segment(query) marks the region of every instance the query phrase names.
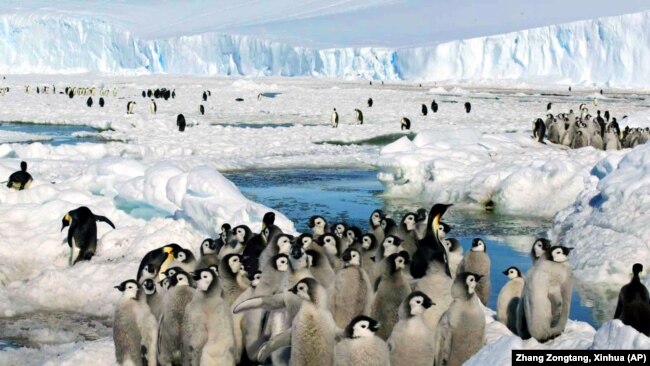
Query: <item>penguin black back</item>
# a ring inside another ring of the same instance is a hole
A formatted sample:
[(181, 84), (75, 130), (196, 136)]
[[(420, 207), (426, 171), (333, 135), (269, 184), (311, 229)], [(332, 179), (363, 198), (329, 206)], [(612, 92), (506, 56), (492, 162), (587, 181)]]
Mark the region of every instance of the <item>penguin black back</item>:
[(92, 107), (93, 103), (93, 101), (92, 97), (90, 97), (88, 98), (86, 103), (88, 107)]
[(645, 334), (646, 336), (650, 335), (650, 296), (647, 289), (640, 279), (640, 274), (643, 270), (643, 265), (636, 263), (633, 267), (633, 276), (630, 282), (622, 287), (619, 294), (618, 304), (615, 311), (614, 318), (619, 319), (625, 324), (634, 328), (641, 333)]
[[(422, 278), (426, 273), (430, 261), (440, 253), (447, 253), (440, 240), (440, 233), (441, 227), (440, 220), (450, 205), (444, 204), (435, 204), (431, 209), (428, 218), (427, 229), (425, 237), (419, 241), (417, 249), (412, 258), (410, 270), (411, 274), (415, 279)], [(446, 267), (446, 272), (449, 273), (448, 262)]]
[(7, 183), (7, 187), (10, 188), (21, 190), (28, 188), (33, 179), (31, 175), (27, 171), (27, 163), (23, 160), (20, 165), (22, 170), (12, 173), (10, 176)]
[(96, 221), (103, 221), (115, 228), (114, 224), (107, 218), (103, 216), (93, 214), (89, 208), (82, 206), (67, 213), (62, 220), (62, 231), (65, 227), (69, 226), (67, 238), (68, 244), (71, 249), (70, 265), (73, 265), (79, 261), (84, 260), (90, 260), (96, 251), (97, 237), (97, 228)]
[(434, 99), (431, 104), (431, 109), (433, 113), (437, 113), (438, 109), (438, 105)]
[(177, 126), (180, 132), (182, 132), (184, 131), (186, 126), (186, 122), (185, 118), (183, 114), (179, 114), (177, 117)]
[(464, 105), (465, 107), (466, 113), (470, 113), (471, 111), (471, 104), (470, 102), (466, 102)]
[(105, 98), (101, 97), (99, 99), (99, 105), (100, 107), (104, 107), (105, 103), (104, 99)]

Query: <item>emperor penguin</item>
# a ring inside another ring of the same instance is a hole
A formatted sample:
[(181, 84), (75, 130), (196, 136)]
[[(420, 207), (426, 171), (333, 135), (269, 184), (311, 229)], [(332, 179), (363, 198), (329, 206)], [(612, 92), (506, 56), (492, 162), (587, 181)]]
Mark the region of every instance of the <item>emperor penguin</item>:
[(134, 110), (136, 102), (134, 101), (129, 101), (127, 104), (127, 114), (134, 114)]
[(355, 109), (356, 120), (358, 125), (362, 125), (363, 123), (363, 114), (361, 110), (359, 109)]
[(392, 254), (380, 262), (381, 268), (380, 276), (375, 287), (375, 294), (372, 305), (371, 311), (372, 317), (378, 320), (382, 325), (378, 332), (378, 336), (385, 340), (389, 337), (393, 330), (394, 325), (397, 323), (400, 304), (408, 295), (412, 290), (403, 272), (409, 263), (410, 258), (407, 252), (403, 251), (401, 252)]
[(138, 269), (137, 278), (138, 283), (142, 283), (145, 279), (160, 277), (157, 279), (162, 280), (165, 276), (158, 276), (166, 271), (174, 261), (174, 257), (173, 253), (178, 251), (181, 248), (178, 244), (173, 243), (166, 245), (150, 251), (145, 255), (141, 261)]
[(530, 254), (533, 265), (540, 259), (545, 259), (545, 253), (550, 249), (551, 245), (550, 240), (543, 238), (538, 238), (533, 244)]
[(619, 150), (621, 149), (621, 142), (614, 128), (612, 128), (613, 123), (611, 123), (606, 127), (603, 139), (604, 146), (604, 150), (608, 151)]
[(427, 309), (435, 305), (427, 295), (418, 291), (414, 291), (405, 298), (400, 307), (399, 316), (399, 321), (395, 326), (388, 341), (390, 356), (390, 362), (391, 366), (428, 366), (432, 365), (435, 354), (435, 344), (434, 333), (435, 327), (428, 326), (424, 320), (423, 315)]
[(88, 207), (82, 206), (74, 210), (68, 212), (63, 218), (61, 232), (65, 227), (69, 226), (67, 237), (67, 242), (71, 249), (69, 261), (69, 265), (71, 266), (82, 260), (90, 260), (95, 253), (97, 245), (97, 227), (96, 222), (99, 221), (105, 222), (115, 229), (114, 225), (109, 219), (104, 216), (93, 214)]
[(550, 102), (547, 104), (547, 111), (550, 111), (552, 107), (552, 104), (554, 103)]
[(335, 234), (338, 238), (342, 239), (344, 237), (347, 227), (345, 223), (335, 223), (333, 226), (333, 234)]
[(218, 268), (220, 279), (220, 286), (222, 289), (222, 296), (230, 308), (234, 302), (248, 287), (249, 283), (246, 273), (243, 269), (242, 260), (242, 256), (238, 254), (227, 254), (221, 261)]
[(423, 116), (427, 116), (428, 110), (426, 104), (422, 104), (421, 107), (421, 112)]
[(376, 333), (381, 325), (377, 320), (364, 315), (359, 315), (351, 320), (345, 328), (345, 338), (336, 344), (334, 352), (335, 366), (391, 366), (388, 346), (385, 341), (377, 336)]
[(336, 274), (326, 256), (315, 250), (310, 249), (306, 251), (307, 258), (308, 262), (308, 266), (309, 270), (314, 278), (318, 280), (325, 288), (328, 288), (334, 281)]
[(139, 364), (151, 366), (157, 366), (156, 350), (157, 346), (157, 334), (158, 328), (156, 319), (152, 314), (136, 281), (132, 279), (123, 282), (116, 287), (122, 294), (114, 312), (113, 332), (116, 360), (119, 365), (134, 365)]
[(201, 115), (204, 115), (205, 113), (205, 108), (203, 104), (202, 103), (199, 107), (199, 111)]
[(402, 117), (401, 122), (400, 120), (401, 130), (410, 130), (411, 124), (411, 120), (406, 117)]
[(171, 267), (180, 267), (186, 272), (190, 273), (194, 271), (196, 267), (197, 262), (194, 255), (191, 250), (183, 248), (179, 246), (174, 248), (173, 253), (174, 259), (170, 266)]
[[(271, 228), (267, 228), (263, 231), (270, 233), (267, 235), (268, 243), (259, 256), (260, 263), (264, 264), (268, 263), (270, 258), (277, 254), (281, 253), (288, 254), (292, 246), (292, 243), (294, 239), (293, 236), (286, 234), (280, 232), (271, 234)], [(264, 270), (262, 267), (262, 271)]]
[(419, 208), (416, 212), (416, 228), (415, 228), (418, 241), (422, 239), (423, 239), (426, 234), (427, 226), (428, 213), (426, 209), (423, 208)]
[(537, 261), (527, 274), (520, 304), (523, 308), (528, 334), (542, 343), (558, 336), (563, 332), (567, 322), (570, 310), (572, 290), (572, 275), (568, 260), (568, 255), (572, 248), (561, 246), (553, 246), (545, 254), (546, 260)]
[(105, 105), (105, 101), (103, 97), (100, 97), (99, 100), (99, 105), (102, 109)]
[(436, 350), (436, 356), (434, 360), (434, 366), (442, 365), (451, 366), (460, 366), (480, 350), (483, 346), (485, 334), (485, 317), (483, 307), (475, 294), (476, 287), (480, 279), (480, 275), (466, 272), (457, 275), (452, 288), (452, 295), (454, 300), (440, 320), (436, 328), (435, 336)]
[(552, 142), (553, 143), (557, 144), (561, 143), (561, 137), (564, 133), (564, 129), (563, 124), (559, 123), (558, 120), (553, 118), (548, 127), (548, 140)]
[(322, 253), (326, 256), (330, 263), (332, 268), (337, 269), (341, 267), (341, 262), (340, 257), (342, 253), (343, 249), (342, 245), (342, 241), (339, 237), (332, 233), (326, 233), (319, 237), (316, 241), (322, 248)]
[(579, 128), (581, 129), (577, 130), (573, 139), (570, 146), (571, 148), (576, 149), (589, 146), (589, 141), (590, 141), (587, 130), (583, 128)]
[(181, 337), (182, 351), (182, 358), (183, 365), (217, 365), (234, 366), (239, 361), (233, 328), (233, 322), (230, 307), (226, 301), (221, 298), (217, 276), (210, 269), (199, 269), (193, 275), (196, 287), (191, 300), (187, 305), (183, 314)]
[(153, 278), (148, 278), (142, 282), (142, 288), (146, 297), (146, 301), (149, 308), (151, 312), (155, 318), (157, 323), (160, 318), (162, 311), (162, 304), (163, 296), (162, 292), (163, 288), (159, 284), (157, 285)]
[(639, 263), (635, 263), (632, 268), (633, 276), (630, 282), (622, 287), (618, 297), (618, 301), (614, 316), (614, 319), (620, 319), (626, 325), (630, 326), (647, 336), (650, 336), (650, 296), (647, 289), (640, 279), (640, 274), (643, 270), (643, 265)]
[(347, 228), (345, 234), (343, 241), (344, 241), (343, 246), (343, 248), (348, 248), (357, 244), (360, 243), (361, 238), (363, 235), (361, 231), (358, 227), (354, 226), (350, 226), (352, 227)]
[(206, 268), (211, 265), (218, 265), (220, 260), (217, 254), (216, 249), (216, 240), (211, 238), (207, 238), (201, 243), (200, 248), (200, 255), (199, 260), (197, 263), (196, 268)]
[(373, 234), (377, 242), (379, 243), (383, 242), (385, 235), (383, 228), (381, 226), (381, 222), (385, 217), (385, 213), (381, 210), (377, 209), (372, 212), (369, 218), (369, 232)]
[(181, 364), (182, 328), (184, 315), (186, 307), (193, 298), (195, 290), (193, 280), (188, 273), (180, 270), (174, 276), (170, 277), (170, 287), (165, 293), (163, 301), (163, 311), (159, 322), (158, 345), (158, 362), (162, 365)]
[(472, 242), (472, 246), (459, 265), (457, 270), (459, 273), (464, 272), (470, 272), (480, 275), (480, 279), (477, 283), (476, 288), (476, 294), (480, 301), (487, 307), (490, 297), (490, 291), (491, 287), (490, 278), (490, 259), (487, 253), (487, 248), (485, 242), (479, 238), (475, 238)]
[(434, 99), (431, 104), (431, 109), (433, 113), (437, 113), (438, 109), (438, 105), (436, 101), (434, 100), (436, 99)]
[(180, 132), (182, 132), (184, 131), (186, 126), (186, 122), (185, 118), (183, 114), (179, 114), (177, 117), (177, 126)]
[(202, 99), (203, 101), (207, 101), (207, 96), (208, 96), (205, 90), (202, 95)]
[(534, 122), (533, 127), (533, 136), (536, 140), (536, 141), (540, 143), (544, 143), (543, 139), (544, 140), (546, 132), (546, 126), (543, 120), (539, 118)]
[(20, 164), (21, 170), (13, 173), (10, 175), (7, 183), (7, 187), (18, 190), (22, 190), (27, 189), (30, 187), (33, 180), (32, 176), (27, 172), (27, 163), (23, 160)]
[(466, 102), (464, 105), (466, 112), (467, 113), (469, 114), (471, 111), (471, 104), (470, 102)]
[(86, 102), (86, 104), (89, 108), (92, 107), (93, 103), (93, 101), (92, 97), (89, 97)]
[(498, 295), (497, 306), (497, 320), (505, 325), (515, 334), (517, 334), (517, 327), (516, 322), (517, 312), (517, 308), (521, 299), (524, 285), (524, 278), (523, 278), (520, 270), (516, 267), (510, 267), (502, 273), (508, 277), (508, 282), (503, 287)]
[(417, 249), (417, 240), (418, 242), (416, 231), (416, 213), (408, 212), (403, 217), (399, 225), (396, 226), (387, 232), (387, 235), (393, 235), (399, 237), (402, 241), (401, 243), (404, 249), (408, 252), (410, 256), (414, 256), (413, 255)]
[(339, 120), (339, 116), (336, 110), (336, 108), (334, 108), (332, 113), (331, 116), (331, 124), (333, 128), (337, 128), (338, 126)]
[(442, 217), (446, 211), (452, 205), (448, 204), (435, 204), (431, 209), (428, 216), (427, 225), (427, 229), (425, 237), (418, 242), (418, 247), (414, 255), (410, 268), (410, 273), (415, 280), (425, 276), (429, 267), (429, 263), (434, 255), (439, 252), (445, 252), (445, 249), (440, 240), (444, 235), (444, 227), (441, 222)]
[(243, 255), (244, 265), (246, 271), (252, 273), (258, 270), (264, 270), (260, 266), (260, 257), (267, 245), (270, 239), (274, 236), (281, 234), (282, 230), (274, 224), (275, 220), (275, 213), (271, 212), (266, 212), (262, 219), (262, 225), (260, 233), (251, 236), (249, 240), (246, 241), (242, 255)]
[(369, 108), (373, 106), (373, 99), (371, 98), (369, 98), (367, 102), (367, 104)]
[(450, 272), (453, 278), (458, 272), (458, 267), (463, 258), (463, 247), (457, 239), (453, 238), (442, 238), (442, 243), (446, 250), (447, 254), (448, 264)]
[(373, 293), (371, 284), (367, 274), (362, 267), (362, 258), (361, 254), (357, 249), (349, 248), (342, 254), (343, 268), (337, 272), (334, 280), (328, 289), (329, 297), (329, 306), (337, 326), (343, 328), (351, 322), (356, 316), (370, 313)]
[(309, 218), (308, 226), (312, 231), (312, 236), (313, 240), (317, 240), (321, 236), (329, 232), (329, 227), (326, 220), (321, 216), (313, 216)]
[(155, 99), (151, 99), (150, 104), (150, 112), (155, 115), (157, 111), (157, 106), (154, 100)]

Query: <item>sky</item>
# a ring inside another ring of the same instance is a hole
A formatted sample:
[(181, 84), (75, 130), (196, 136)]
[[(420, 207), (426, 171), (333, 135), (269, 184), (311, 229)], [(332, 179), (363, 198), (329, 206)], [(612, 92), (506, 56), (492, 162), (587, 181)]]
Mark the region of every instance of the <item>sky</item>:
[(0, 3), (0, 13), (43, 14), (98, 17), (125, 28), (138, 37), (147, 39), (164, 38), (208, 32), (241, 34), (280, 41), (294, 45), (320, 48), (378, 46), (397, 48), (436, 44), (441, 42), (509, 32), (548, 25), (607, 16), (626, 14), (650, 9), (650, 1), (644, 0), (484, 0), (263, 0), (189, 0), (185, 1), (153, 0), (130, 1), (98, 0), (62, 0), (54, 2), (47, 0), (5, 0)]

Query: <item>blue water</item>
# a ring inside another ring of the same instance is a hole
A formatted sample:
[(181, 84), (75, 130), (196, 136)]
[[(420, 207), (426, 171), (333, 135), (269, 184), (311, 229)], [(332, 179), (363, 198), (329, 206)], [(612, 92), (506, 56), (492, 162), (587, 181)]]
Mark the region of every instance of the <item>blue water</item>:
[[(330, 223), (341, 222), (357, 226), (366, 232), (368, 226), (368, 217), (374, 209), (381, 208), (393, 218), (401, 218), (404, 212), (412, 211), (424, 204), (415, 201), (407, 200), (389, 200), (382, 196), (383, 187), (376, 177), (375, 170), (327, 169), (294, 169), (290, 170), (261, 170), (224, 174), (233, 181), (248, 198), (266, 205), (282, 212), (295, 223), (297, 231), (309, 232), (307, 221), (310, 216), (318, 214), (327, 218)], [(520, 235), (538, 236), (550, 227), (550, 222), (537, 219), (524, 219), (501, 216), (485, 213), (472, 213), (456, 210), (452, 207), (443, 219), (453, 227), (450, 236), (458, 239), (467, 251), (473, 238), (480, 237), (486, 242), (491, 262), (491, 296), (488, 306), (495, 310), (498, 293), (508, 278), (501, 272), (511, 266), (516, 266), (524, 273), (531, 267), (531, 261), (527, 252), (523, 253), (515, 250), (507, 241), (507, 236)], [(570, 318), (587, 322), (596, 327), (600, 323), (593, 317), (593, 309), (582, 304), (581, 299), (593, 303), (587, 299), (582, 299), (574, 290)]]
[[(81, 125), (40, 124), (28, 123), (4, 122), (0, 122), (0, 131), (7, 131), (29, 133), (49, 137), (48, 141), (38, 141), (44, 144), (49, 144), (54, 146), (76, 144), (86, 142), (103, 142), (97, 137), (98, 130), (87, 126)], [(89, 136), (77, 137), (73, 135), (75, 133), (83, 133), (94, 134)]]

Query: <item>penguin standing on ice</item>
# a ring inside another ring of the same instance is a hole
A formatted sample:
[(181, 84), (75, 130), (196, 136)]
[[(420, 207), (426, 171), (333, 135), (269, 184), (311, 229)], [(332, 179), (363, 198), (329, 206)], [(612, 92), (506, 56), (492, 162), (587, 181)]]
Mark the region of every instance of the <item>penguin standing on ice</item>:
[(464, 105), (466, 112), (466, 113), (470, 113), (471, 111), (471, 104), (470, 102), (466, 102)]
[(334, 108), (332, 113), (331, 116), (331, 124), (333, 128), (337, 128), (338, 126), (339, 120), (339, 116), (336, 110), (336, 108)]
[(204, 90), (202, 97), (202, 100), (205, 101), (207, 101), (207, 94)]
[(547, 105), (547, 111), (550, 111), (552, 107), (552, 102), (549, 102)]
[(486, 307), (490, 297), (491, 282), (490, 279), (490, 268), (491, 264), (490, 259), (487, 253), (487, 247), (484, 241), (478, 237), (472, 240), (472, 246), (459, 265), (457, 269), (458, 273), (465, 272), (475, 273), (481, 277), (477, 282), (475, 291), (477, 296)]
[(434, 99), (431, 104), (431, 109), (433, 113), (437, 113), (438, 109), (438, 105)]
[(150, 106), (150, 112), (155, 115), (157, 111), (157, 106), (154, 100), (155, 99), (151, 99)]
[(95, 253), (97, 244), (97, 221), (102, 221), (108, 224), (115, 230), (114, 224), (107, 217), (93, 214), (89, 208), (82, 206), (74, 210), (68, 212), (63, 218), (61, 232), (65, 227), (69, 226), (67, 240), (71, 250), (69, 263), (71, 266), (82, 260), (90, 260)]
[(368, 106), (368, 107), (372, 107), (373, 105), (373, 99), (371, 98), (369, 98), (367, 102)]
[(361, 110), (359, 109), (355, 109), (356, 118), (358, 126), (363, 124), (363, 114)]
[(134, 110), (136, 102), (134, 101), (129, 101), (127, 104), (127, 114), (134, 114)]
[(402, 117), (401, 122), (400, 120), (401, 126), (401, 130), (410, 130), (411, 125), (411, 121), (406, 117)]
[(620, 319), (624, 324), (632, 327), (639, 332), (649, 336), (650, 334), (650, 296), (648, 290), (641, 282), (639, 274), (644, 270), (642, 264), (637, 263), (633, 265), (633, 276), (630, 282), (622, 287), (620, 291), (617, 305), (614, 316), (615, 319)]
[(497, 320), (507, 326), (512, 332), (516, 334), (516, 314), (518, 305), (521, 299), (524, 284), (524, 280), (520, 270), (516, 267), (510, 267), (502, 273), (507, 276), (509, 280), (503, 287), (498, 295), (497, 306)]
[(90, 97), (88, 98), (86, 103), (88, 107), (92, 107), (93, 103), (93, 101), (92, 97)]
[(534, 122), (533, 129), (533, 137), (540, 143), (544, 143), (544, 139), (546, 131), (546, 126), (543, 120), (539, 118)]
[(20, 171), (15, 172), (11, 174), (7, 183), (7, 187), (12, 189), (21, 190), (29, 188), (33, 180), (31, 175), (27, 171), (27, 163), (23, 160), (20, 165), (21, 169)]
[(177, 126), (180, 132), (182, 132), (184, 131), (186, 126), (186, 122), (185, 118), (183, 114), (179, 114), (177, 117)]
[(428, 112), (427, 106), (424, 104), (422, 104), (421, 107), (421, 111), (423, 116), (427, 116)]
[(105, 101), (103, 97), (100, 97), (99, 100), (99, 105), (102, 109), (104, 107), (105, 103)]
[(205, 114), (205, 110), (204, 105), (201, 104), (199, 107), (199, 111), (201, 115), (204, 115)]

